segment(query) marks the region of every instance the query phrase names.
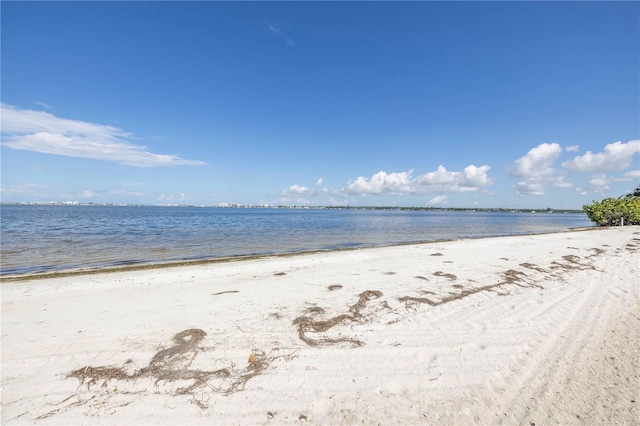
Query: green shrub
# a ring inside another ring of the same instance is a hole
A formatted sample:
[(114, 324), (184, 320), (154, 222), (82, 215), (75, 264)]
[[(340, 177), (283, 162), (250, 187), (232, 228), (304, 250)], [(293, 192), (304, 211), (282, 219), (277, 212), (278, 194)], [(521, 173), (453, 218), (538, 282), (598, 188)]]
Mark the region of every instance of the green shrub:
[(590, 205), (584, 205), (582, 210), (586, 213), (590, 220), (600, 226), (632, 225), (636, 225), (640, 224), (640, 197), (633, 193), (620, 198), (607, 198), (599, 202), (595, 202)]

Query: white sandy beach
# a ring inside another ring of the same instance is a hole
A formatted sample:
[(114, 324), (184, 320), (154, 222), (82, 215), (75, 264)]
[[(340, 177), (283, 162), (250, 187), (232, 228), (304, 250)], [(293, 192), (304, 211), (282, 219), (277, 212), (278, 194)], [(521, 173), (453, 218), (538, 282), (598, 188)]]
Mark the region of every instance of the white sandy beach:
[(2, 424), (395, 424), (640, 424), (640, 226), (539, 235), (468, 240), (131, 271), (91, 274), (34, 280), (1, 282)]

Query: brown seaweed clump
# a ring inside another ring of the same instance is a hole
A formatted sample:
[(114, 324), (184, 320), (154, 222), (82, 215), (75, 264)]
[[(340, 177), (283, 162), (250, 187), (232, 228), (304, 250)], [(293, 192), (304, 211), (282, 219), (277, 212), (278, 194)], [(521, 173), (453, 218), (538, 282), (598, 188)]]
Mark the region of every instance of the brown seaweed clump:
[[(334, 344), (347, 343), (355, 347), (361, 346), (365, 343), (360, 340), (348, 337), (338, 337), (334, 338), (324, 337), (310, 337), (309, 334), (323, 333), (339, 325), (350, 323), (361, 323), (365, 321), (365, 317), (362, 311), (366, 307), (370, 300), (380, 298), (383, 292), (372, 290), (367, 290), (359, 295), (358, 301), (353, 305), (349, 307), (349, 313), (340, 315), (324, 320), (317, 320), (309, 316), (300, 316), (293, 321), (293, 325), (297, 326), (298, 335), (301, 340), (311, 346), (330, 345)], [(322, 313), (319, 310), (313, 313)]]

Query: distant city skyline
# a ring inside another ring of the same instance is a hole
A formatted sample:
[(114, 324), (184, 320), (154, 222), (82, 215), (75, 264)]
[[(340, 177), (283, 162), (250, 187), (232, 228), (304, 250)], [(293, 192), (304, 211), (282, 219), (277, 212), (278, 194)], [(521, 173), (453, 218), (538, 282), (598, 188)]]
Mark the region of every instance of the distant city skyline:
[(632, 192), (640, 183), (640, 2), (12, 2), (2, 2), (1, 200), (5, 202), (63, 202), (137, 204), (352, 206), (578, 209), (594, 200)]
[(489, 207), (458, 207), (436, 206), (353, 206), (348, 205), (342, 206), (338, 205), (330, 206), (296, 205), (276, 205), (264, 204), (254, 205), (250, 204), (228, 203), (224, 202), (213, 205), (191, 204), (140, 204), (118, 203), (101, 203), (70, 201), (62, 201), (9, 202), (0, 202), (1, 205), (12, 206), (10, 205), (25, 206), (58, 206), (95, 207), (134, 207), (180, 208), (225, 209), (266, 209), (299, 210), (398, 210), (421, 211), (454, 211), (477, 212), (486, 212), (535, 213), (539, 212), (554, 213), (581, 213), (583, 209), (555, 209), (550, 207), (546, 208), (523, 208), (517, 209), (511, 208)]

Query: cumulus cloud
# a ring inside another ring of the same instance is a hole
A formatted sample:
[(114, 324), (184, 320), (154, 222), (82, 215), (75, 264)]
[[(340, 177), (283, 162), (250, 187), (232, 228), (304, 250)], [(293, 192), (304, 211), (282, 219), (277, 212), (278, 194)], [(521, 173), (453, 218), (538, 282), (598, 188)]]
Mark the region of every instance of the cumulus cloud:
[(628, 181), (631, 180), (636, 180), (640, 179), (640, 170), (631, 170), (633, 171), (626, 172), (620, 180)]
[(350, 180), (345, 187), (337, 189), (321, 187), (322, 179), (317, 179), (315, 189), (295, 184), (284, 190), (278, 196), (279, 202), (302, 204), (308, 203), (311, 198), (320, 197), (335, 205), (355, 202), (357, 196), (398, 195), (408, 194), (415, 195), (437, 194), (428, 204), (447, 204), (448, 200), (446, 194), (477, 191), (480, 187), (492, 185), (494, 181), (487, 174), (490, 169), (488, 165), (479, 166), (469, 165), (461, 171), (449, 171), (443, 166), (439, 166), (435, 171), (416, 176), (413, 169), (403, 172), (389, 172), (381, 171), (369, 177), (359, 177), (354, 180)]
[(542, 179), (538, 178), (531, 178), (524, 181), (522, 181), (516, 184), (516, 191), (517, 195), (521, 196), (528, 195), (544, 195), (544, 185)]
[[(591, 173), (597, 173), (586, 182), (592, 191), (601, 192), (610, 188), (609, 184), (616, 181), (631, 180), (640, 173), (633, 171), (628, 172), (620, 177), (609, 177), (602, 173), (609, 171), (622, 171), (628, 168), (631, 164), (635, 155), (640, 151), (640, 140), (632, 140), (626, 143), (618, 142), (606, 145), (603, 151), (595, 154), (588, 150), (584, 155), (576, 156), (571, 160), (561, 163), (562, 168), (554, 168), (554, 163), (562, 152), (575, 152), (579, 150), (579, 145), (562, 148), (558, 143), (543, 143), (532, 149), (524, 156), (517, 160), (513, 166), (508, 169), (511, 176), (525, 178), (514, 186), (518, 195), (543, 195), (545, 185), (551, 184), (559, 188), (568, 188), (573, 187), (572, 183), (565, 181), (566, 172)], [(587, 193), (583, 187), (577, 187), (576, 190), (582, 195)]]
[(606, 189), (610, 189), (609, 182), (610, 184), (610, 179), (604, 174), (599, 174), (591, 177), (588, 183), (591, 188), (597, 191), (605, 190)]
[(574, 184), (564, 181), (563, 177), (551, 178), (541, 177), (539, 178), (531, 178), (518, 182), (514, 187), (518, 196), (534, 195), (537, 196), (545, 195), (545, 185), (551, 184), (558, 188), (572, 188)]
[[(516, 194), (520, 196), (531, 195), (545, 195), (544, 187), (548, 184), (552, 184), (556, 187), (563, 188), (568, 188), (573, 186), (571, 182), (566, 182), (564, 178), (554, 166), (554, 164), (563, 151), (563, 148), (557, 143), (542, 143), (528, 151), (527, 154), (515, 161), (514, 165), (507, 169), (512, 177), (524, 178), (524, 180), (519, 182), (514, 186), (516, 190)], [(579, 147), (576, 145), (564, 148), (565, 151), (571, 152), (576, 151)]]
[(584, 188), (580, 187), (577, 187), (575, 188), (579, 195), (584, 196), (588, 195), (589, 193)]
[(289, 189), (284, 191), (285, 195), (300, 195), (307, 194), (311, 191), (308, 187), (300, 186), (296, 184), (293, 185), (289, 187)]
[(553, 185), (556, 187), (563, 188), (569, 188), (573, 187), (573, 184), (564, 180), (564, 177), (560, 176), (553, 181)]
[(431, 205), (442, 204), (446, 204), (447, 196), (445, 195), (439, 195), (429, 200), (427, 204)]
[(206, 165), (201, 161), (189, 160), (173, 155), (157, 154), (150, 152), (146, 146), (132, 144), (133, 135), (117, 127), (61, 118), (44, 111), (24, 110), (11, 105), (1, 103), (1, 123), (3, 138), (3, 145), (12, 149), (38, 152), (48, 154), (103, 160), (125, 165), (139, 167), (155, 167), (185, 165)]
[(381, 171), (368, 178), (360, 176), (354, 181), (350, 181), (343, 190), (348, 193), (364, 195), (383, 194), (421, 194), (436, 193), (440, 194), (475, 191), (483, 186), (493, 185), (493, 180), (486, 174), (490, 168), (487, 164), (482, 166), (469, 165), (461, 172), (448, 171), (442, 164), (436, 171), (413, 177), (414, 169), (404, 172), (398, 172), (388, 173)]
[(512, 176), (522, 178), (535, 178), (545, 176), (549, 176), (554, 173), (553, 164), (563, 150), (560, 145), (556, 143), (543, 143), (529, 151), (526, 155), (517, 160), (514, 165), (509, 171)]
[(616, 171), (621, 171), (629, 167), (635, 154), (640, 152), (640, 140), (632, 140), (625, 143), (620, 141), (606, 145), (603, 152), (595, 154), (588, 150), (584, 155), (575, 157), (573, 160), (563, 162), (562, 166), (571, 171), (576, 172), (593, 172)]
[(298, 204), (310, 204), (310, 199), (306, 197), (318, 196), (318, 190), (312, 189), (308, 187), (295, 184), (289, 187), (289, 188), (282, 191), (281, 192), (278, 197), (278, 201), (283, 203)]
[(411, 171), (398, 173), (394, 172), (389, 174), (383, 171), (378, 172), (370, 178), (360, 176), (354, 181), (349, 183), (346, 188), (347, 192), (362, 194), (378, 194), (387, 193), (398, 194), (410, 191), (412, 181), (411, 176), (414, 170), (409, 170)]

